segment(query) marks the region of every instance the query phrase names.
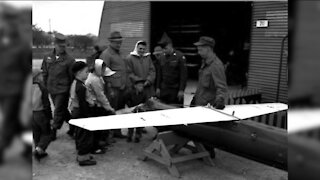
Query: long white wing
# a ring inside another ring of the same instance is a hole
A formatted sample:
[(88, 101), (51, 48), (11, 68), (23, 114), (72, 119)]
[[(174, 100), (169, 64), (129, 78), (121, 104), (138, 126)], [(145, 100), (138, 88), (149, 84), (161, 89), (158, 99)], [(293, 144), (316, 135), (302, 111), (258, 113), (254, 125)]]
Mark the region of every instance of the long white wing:
[(288, 121), (289, 119), (290, 123), (288, 123), (288, 132), (289, 134), (302, 132), (305, 131), (312, 129), (320, 128), (320, 108), (315, 108), (317, 109), (303, 109), (289, 110), (288, 113)]
[(137, 113), (116, 115), (99, 117), (78, 119), (74, 119), (69, 121), (69, 123), (74, 125), (91, 131), (113, 129), (128, 128), (141, 127), (154, 126), (177, 125), (184, 125), (189, 124), (210, 122), (229, 121), (239, 120), (261, 115), (275, 112), (285, 110), (289, 107), (285, 104), (279, 103), (270, 103), (266, 104), (256, 104), (236, 105), (232, 105), (226, 106), (225, 110), (218, 110), (212, 109), (205, 107), (198, 107), (182, 108), (163, 110), (154, 111)]

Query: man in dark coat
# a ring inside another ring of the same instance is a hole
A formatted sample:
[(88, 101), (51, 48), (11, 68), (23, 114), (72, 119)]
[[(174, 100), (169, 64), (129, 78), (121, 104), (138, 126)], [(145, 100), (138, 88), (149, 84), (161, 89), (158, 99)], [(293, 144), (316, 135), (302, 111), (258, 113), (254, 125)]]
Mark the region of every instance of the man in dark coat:
[(156, 95), (165, 103), (169, 104), (173, 104), (183, 106), (184, 96), (184, 91), (186, 86), (187, 76), (186, 58), (181, 52), (173, 48), (172, 40), (165, 34), (164, 35), (159, 43), (162, 46), (164, 54), (160, 58), (159, 72), (159, 76), (157, 79), (157, 86)]
[[(107, 93), (107, 97), (109, 100), (112, 107), (116, 110), (123, 109), (125, 106), (125, 95), (129, 87), (130, 87), (126, 64), (125, 60), (120, 51), (121, 45), (123, 39), (119, 31), (115, 31), (110, 33), (108, 39), (110, 43), (108, 48), (101, 53), (100, 59), (102, 59), (108, 68), (116, 72), (114, 75), (108, 77), (104, 77), (105, 84), (105, 88)], [(120, 130), (113, 130), (114, 134), (114, 137), (124, 138), (127, 137), (122, 135)]]
[(74, 78), (71, 69), (72, 65), (75, 61), (75, 59), (69, 55), (66, 51), (66, 38), (64, 35), (57, 33), (55, 36), (55, 47), (52, 53), (49, 54), (44, 57), (42, 65), (43, 75), (45, 85), (50, 95), (54, 105), (54, 115), (52, 128), (53, 130), (53, 135), (52, 137), (54, 141), (56, 138), (56, 131), (62, 127), (64, 121), (68, 122), (70, 118), (70, 114), (68, 110), (69, 90)]
[(201, 67), (199, 71), (199, 79), (197, 89), (194, 97), (191, 103), (193, 105), (198, 105), (203, 106), (209, 104), (218, 109), (223, 109), (225, 105), (225, 101), (227, 90), (227, 86), (225, 72), (223, 64), (217, 56), (214, 51), (215, 42), (213, 38), (205, 36), (200, 37), (199, 41), (193, 44), (197, 46), (198, 52), (202, 58), (202, 63)]

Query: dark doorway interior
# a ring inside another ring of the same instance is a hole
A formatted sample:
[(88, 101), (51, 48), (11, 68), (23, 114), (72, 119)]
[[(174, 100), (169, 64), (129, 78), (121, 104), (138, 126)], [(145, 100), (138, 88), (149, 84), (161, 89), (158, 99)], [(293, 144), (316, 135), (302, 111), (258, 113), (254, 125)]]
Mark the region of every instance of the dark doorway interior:
[(196, 47), (192, 44), (197, 41), (198, 41), (199, 37), (204, 35), (213, 37), (216, 41), (216, 46), (215, 50), (217, 54), (226, 66), (226, 70), (228, 82), (229, 85), (246, 85), (246, 74), (248, 70), (249, 48), (251, 21), (251, 15), (252, 11), (251, 2), (151, 2), (151, 49), (155, 46), (160, 39), (163, 33), (166, 32), (173, 41), (175, 48), (183, 52), (187, 59), (189, 73), (188, 74), (190, 79), (196, 79), (199, 73), (197, 73), (201, 63), (201, 58), (197, 54)]

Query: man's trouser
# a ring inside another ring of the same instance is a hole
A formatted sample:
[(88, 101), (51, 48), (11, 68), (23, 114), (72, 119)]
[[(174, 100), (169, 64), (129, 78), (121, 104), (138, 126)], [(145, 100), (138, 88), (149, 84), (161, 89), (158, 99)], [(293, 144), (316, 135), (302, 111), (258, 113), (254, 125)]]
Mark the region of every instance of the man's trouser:
[[(122, 109), (125, 108), (125, 103), (126, 89), (114, 88), (112, 88), (114, 95), (112, 96), (111, 97), (109, 92), (107, 96), (111, 106), (116, 110)], [(122, 135), (121, 130), (122, 129), (114, 129), (113, 132), (113, 136), (115, 137), (120, 136)]]
[(54, 106), (54, 114), (52, 128), (56, 130), (61, 128), (63, 124), (64, 121), (67, 122), (70, 120), (70, 114), (68, 110), (69, 93), (62, 93), (60, 94), (52, 94), (51, 96)]

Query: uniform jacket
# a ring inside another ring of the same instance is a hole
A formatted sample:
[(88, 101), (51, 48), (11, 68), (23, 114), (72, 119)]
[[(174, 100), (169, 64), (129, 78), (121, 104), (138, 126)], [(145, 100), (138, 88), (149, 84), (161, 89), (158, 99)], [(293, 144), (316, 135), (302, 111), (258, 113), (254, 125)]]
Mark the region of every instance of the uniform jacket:
[(171, 88), (178, 89), (184, 91), (185, 87), (186, 87), (187, 75), (186, 59), (180, 51), (175, 50), (169, 55), (163, 55), (160, 57), (159, 72), (159, 78), (157, 78), (157, 88), (163, 89), (167, 88)]
[(154, 84), (156, 72), (151, 58), (150, 53), (146, 53), (142, 56), (140, 56), (137, 52), (137, 44), (140, 42), (138, 41), (135, 46), (135, 47), (134, 51), (129, 54), (126, 60), (127, 60), (127, 65), (129, 77), (132, 83), (136, 82), (135, 81), (140, 79), (147, 80), (152, 84)]
[(102, 61), (95, 61), (95, 72), (93, 73), (89, 73), (88, 77), (85, 83), (88, 89), (87, 101), (93, 106), (94, 105), (105, 108), (107, 110), (108, 110), (112, 109), (108, 99), (107, 98), (104, 92), (104, 82), (102, 78), (102, 71), (101, 73), (102, 67)]
[(215, 55), (214, 56), (204, 61), (199, 71), (199, 80), (197, 90), (195, 94), (195, 104), (198, 105), (207, 105), (209, 102), (211, 105), (215, 105), (217, 101), (224, 102), (225, 100), (226, 95), (227, 91), (227, 87), (225, 74), (224, 67), (220, 59)]
[(66, 53), (65, 53), (61, 55), (57, 58), (55, 54), (55, 50), (54, 49), (53, 53), (49, 54), (44, 57), (41, 69), (42, 69), (44, 82), (50, 94), (57, 94), (69, 92), (71, 84), (73, 80), (73, 75), (71, 71), (71, 67), (72, 65), (75, 61), (75, 59)]
[(109, 77), (106, 77), (104, 78), (105, 82), (110, 84), (112, 88), (113, 87), (123, 89), (127, 86), (128, 80), (127, 69), (125, 59), (121, 57), (121, 54), (113, 49), (112, 47), (108, 47), (107, 49), (103, 51), (100, 57), (105, 63), (107, 67), (116, 72), (115, 74)]

